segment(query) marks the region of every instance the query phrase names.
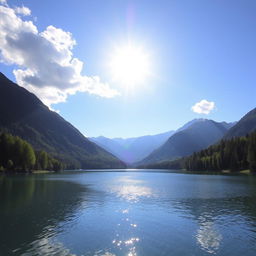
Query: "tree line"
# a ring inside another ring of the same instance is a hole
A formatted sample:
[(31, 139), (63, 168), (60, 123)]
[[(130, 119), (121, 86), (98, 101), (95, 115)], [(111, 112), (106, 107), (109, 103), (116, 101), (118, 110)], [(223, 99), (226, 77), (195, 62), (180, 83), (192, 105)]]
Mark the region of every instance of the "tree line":
[(63, 164), (61, 162), (54, 158), (44, 151), (35, 151), (33, 147), (29, 143), (17, 136), (12, 135), (7, 133), (0, 133), (0, 170), (15, 171), (20, 171), (43, 170), (49, 170), (58, 171), (64, 168)]
[(248, 169), (252, 171), (256, 171), (256, 132), (255, 132), (243, 137), (236, 137), (229, 140), (222, 140), (217, 144), (213, 145), (206, 149), (195, 153), (187, 158), (183, 159), (183, 162), (185, 169), (193, 171), (203, 171), (207, 170), (211, 171), (226, 170), (236, 171)]

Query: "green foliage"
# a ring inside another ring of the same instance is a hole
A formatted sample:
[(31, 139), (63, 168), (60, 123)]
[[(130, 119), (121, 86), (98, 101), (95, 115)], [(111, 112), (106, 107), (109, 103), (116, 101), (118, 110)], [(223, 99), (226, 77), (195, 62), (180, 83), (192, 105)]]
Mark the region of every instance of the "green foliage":
[(14, 171), (30, 171), (33, 169), (37, 169), (52, 170), (57, 171), (63, 169), (64, 166), (57, 160), (51, 157), (50, 155), (43, 151), (35, 152), (32, 146), (27, 142), (16, 136), (11, 135), (3, 132), (0, 136), (0, 163), (1, 169), (5, 170)]
[(24, 170), (30, 170), (34, 167), (36, 160), (35, 154), (34, 150), (31, 145), (26, 142), (23, 143), (22, 161), (22, 166)]
[(62, 163), (58, 161), (55, 159), (51, 159), (50, 161), (52, 169), (52, 170), (57, 171), (61, 171), (59, 170), (63, 169), (63, 167)]
[(36, 152), (36, 160), (37, 158), (36, 165), (37, 169), (43, 169), (43, 170), (47, 169), (49, 163), (48, 154), (44, 151), (40, 151)]
[(224, 170), (228, 169), (232, 171), (236, 171), (243, 170), (248, 168), (253, 171), (256, 171), (256, 132), (251, 133), (251, 134), (244, 137), (239, 137), (233, 138), (229, 140), (223, 140), (217, 144), (213, 145), (206, 149), (195, 153), (189, 157), (185, 158), (184, 165), (187, 170), (197, 171), (212, 170)]

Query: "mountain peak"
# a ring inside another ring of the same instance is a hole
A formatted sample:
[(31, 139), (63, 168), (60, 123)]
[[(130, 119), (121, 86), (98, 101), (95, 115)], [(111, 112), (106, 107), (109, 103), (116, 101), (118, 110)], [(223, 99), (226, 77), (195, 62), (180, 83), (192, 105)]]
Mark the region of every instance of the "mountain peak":
[(186, 123), (181, 127), (177, 130), (175, 131), (178, 132), (188, 128), (193, 125), (197, 123), (205, 122), (206, 121), (211, 121), (208, 119), (200, 118), (196, 118), (194, 119), (193, 119), (190, 121)]
[(182, 127), (164, 143), (161, 147), (156, 150), (142, 161), (137, 164), (142, 165), (155, 163), (168, 160), (172, 160), (192, 154), (192, 153), (208, 147), (213, 144), (219, 140), (225, 135), (228, 130), (226, 126), (221, 123), (216, 122), (212, 120), (204, 119), (195, 119), (185, 124), (183, 127)]
[(104, 148), (108, 151), (115, 155), (122, 160), (128, 163), (133, 163), (139, 161), (144, 158), (154, 150), (163, 144), (175, 131), (170, 131), (164, 133), (153, 135), (145, 135), (140, 137), (124, 138), (112, 138), (112, 139), (101, 136), (95, 138), (90, 138), (90, 140), (96, 143), (100, 146)]

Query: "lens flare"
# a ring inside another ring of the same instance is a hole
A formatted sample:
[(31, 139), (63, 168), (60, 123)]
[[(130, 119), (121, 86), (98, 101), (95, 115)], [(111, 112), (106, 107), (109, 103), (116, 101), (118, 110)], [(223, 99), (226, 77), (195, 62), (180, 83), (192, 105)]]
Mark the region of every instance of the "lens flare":
[(142, 84), (149, 75), (150, 73), (150, 62), (149, 57), (142, 48), (133, 46), (134, 45), (127, 45), (129, 46), (119, 47), (114, 50), (110, 63), (110, 67), (112, 75), (114, 81), (118, 82), (128, 87), (140, 84)]

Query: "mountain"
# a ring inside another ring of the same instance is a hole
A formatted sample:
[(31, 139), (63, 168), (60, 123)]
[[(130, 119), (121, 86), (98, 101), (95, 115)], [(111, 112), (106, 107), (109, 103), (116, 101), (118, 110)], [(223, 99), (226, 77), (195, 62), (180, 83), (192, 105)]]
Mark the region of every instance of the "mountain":
[(228, 124), (224, 122), (219, 123), (211, 120), (203, 119), (195, 119), (190, 122), (184, 126), (177, 132), (168, 139), (162, 146), (151, 153), (151, 154), (141, 161), (136, 164), (139, 165), (145, 165), (159, 162), (164, 161), (178, 159), (176, 158), (187, 156), (197, 151), (204, 149), (213, 144), (219, 140), (225, 135), (232, 124)]
[(12, 82), (1, 73), (0, 74), (0, 130), (19, 136), (30, 143), (37, 150), (44, 150), (49, 153), (54, 157), (61, 160), (66, 163), (71, 167), (76, 168), (121, 168), (125, 167), (124, 163), (108, 152), (89, 140), (80, 133), (77, 129), (55, 112), (48, 109), (36, 96), (25, 89)]
[(162, 145), (174, 132), (174, 131), (167, 132), (155, 135), (150, 135), (132, 138), (114, 138), (112, 139), (104, 137), (103, 136), (90, 138), (90, 140), (96, 143), (103, 148), (119, 158), (125, 162), (130, 164), (141, 160), (151, 153), (154, 150)]
[(196, 123), (201, 122), (205, 120), (206, 120), (208, 119), (198, 118), (196, 119), (194, 119), (184, 124), (183, 126), (176, 130), (176, 132), (179, 132), (184, 130), (188, 128), (192, 125)]
[(100, 137), (96, 137), (88, 138), (88, 139), (104, 149), (117, 157), (123, 161), (127, 160), (125, 159), (127, 158), (121, 156), (125, 155), (125, 148), (122, 146), (117, 142), (111, 139), (107, 138), (103, 136), (98, 136)]
[(233, 137), (237, 137), (244, 136), (256, 130), (256, 108), (249, 112), (236, 123), (228, 132), (225, 136), (224, 138), (227, 139), (229, 139)]

